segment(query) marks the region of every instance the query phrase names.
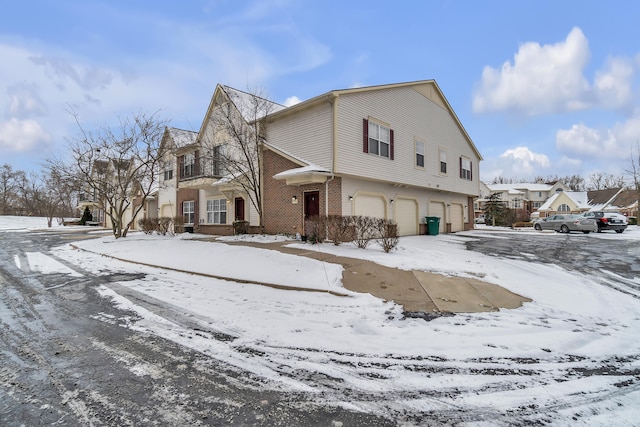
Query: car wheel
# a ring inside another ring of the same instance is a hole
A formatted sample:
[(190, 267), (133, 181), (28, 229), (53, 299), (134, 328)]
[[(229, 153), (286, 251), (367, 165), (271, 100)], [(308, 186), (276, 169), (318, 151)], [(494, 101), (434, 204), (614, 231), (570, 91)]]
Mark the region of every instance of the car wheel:
[(540, 224), (535, 224), (534, 228), (536, 229), (534, 230), (541, 231), (542, 228), (541, 228)]
[(618, 233), (619, 234), (623, 232), (625, 230), (622, 229), (618, 229), (620, 230), (615, 230), (617, 234)]
[(569, 233), (569, 227), (568, 229), (567, 225), (562, 225), (560, 231), (563, 233)]
[(589, 234), (591, 232), (587, 230), (585, 230), (587, 231), (583, 230), (584, 235), (585, 234)]

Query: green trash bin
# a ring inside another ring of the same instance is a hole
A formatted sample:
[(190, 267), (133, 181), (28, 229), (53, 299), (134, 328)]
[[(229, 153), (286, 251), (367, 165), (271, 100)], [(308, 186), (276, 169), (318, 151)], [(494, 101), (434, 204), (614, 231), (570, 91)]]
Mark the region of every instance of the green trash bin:
[(438, 235), (439, 233), (439, 224), (440, 218), (438, 217), (425, 217), (426, 230), (426, 234), (429, 235)]

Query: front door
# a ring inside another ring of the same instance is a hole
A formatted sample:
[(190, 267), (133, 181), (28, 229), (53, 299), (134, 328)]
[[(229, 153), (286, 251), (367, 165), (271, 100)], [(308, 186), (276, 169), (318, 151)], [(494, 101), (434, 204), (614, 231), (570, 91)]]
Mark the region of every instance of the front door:
[(235, 211), (235, 221), (244, 221), (245, 219), (245, 214), (244, 199), (240, 197), (236, 197), (234, 201)]
[(311, 235), (314, 231), (317, 224), (317, 219), (319, 215), (320, 211), (319, 196), (319, 191), (315, 191), (311, 192), (304, 192), (304, 225), (305, 235)]

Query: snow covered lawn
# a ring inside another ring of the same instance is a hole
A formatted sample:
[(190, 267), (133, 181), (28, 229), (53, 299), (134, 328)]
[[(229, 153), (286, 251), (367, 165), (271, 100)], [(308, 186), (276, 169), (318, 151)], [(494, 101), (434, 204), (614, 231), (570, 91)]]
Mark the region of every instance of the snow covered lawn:
[[(378, 414), (427, 413), (449, 413), (470, 425), (492, 425), (519, 421), (582, 425), (633, 425), (640, 417), (640, 300), (602, 285), (595, 277), (589, 277), (532, 261), (500, 259), (465, 250), (464, 242), (470, 235), (487, 235), (497, 239), (518, 239), (529, 231), (492, 231), (483, 229), (454, 235), (402, 237), (398, 249), (387, 255), (375, 245), (363, 251), (350, 245), (303, 245), (307, 249), (366, 259), (394, 267), (481, 278), (534, 300), (518, 309), (442, 317), (432, 321), (403, 318), (401, 307), (366, 294), (358, 294), (341, 289), (341, 268), (331, 264), (269, 250), (226, 245), (222, 242), (202, 242), (197, 234), (172, 237), (148, 236), (136, 233), (118, 241), (108, 236), (74, 243), (90, 253), (65, 246), (55, 250), (55, 255), (94, 273), (129, 271), (146, 273), (145, 278), (119, 284), (158, 299), (190, 315), (205, 331), (222, 332), (235, 338), (229, 341), (220, 341), (161, 318), (103, 286), (101, 293), (137, 316), (124, 322), (130, 327), (170, 339), (273, 381), (273, 387), (308, 392), (329, 403)], [(341, 290), (349, 296), (343, 297), (325, 293), (283, 290), (121, 262), (98, 254), (213, 275), (324, 290)], [(598, 235), (593, 238), (640, 240), (640, 231), (633, 226), (622, 235)]]

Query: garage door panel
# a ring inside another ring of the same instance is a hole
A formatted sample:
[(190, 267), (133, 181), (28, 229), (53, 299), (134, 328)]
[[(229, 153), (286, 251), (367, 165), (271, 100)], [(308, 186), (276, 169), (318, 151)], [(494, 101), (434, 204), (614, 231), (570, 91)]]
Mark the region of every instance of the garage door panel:
[(357, 195), (354, 199), (354, 214), (356, 215), (373, 217), (380, 218), (386, 218), (385, 200), (382, 196), (364, 195)]
[(439, 232), (444, 233), (446, 229), (445, 207), (443, 202), (429, 202), (429, 212), (428, 216), (436, 217), (440, 217), (439, 224)]
[(452, 232), (463, 231), (464, 229), (464, 223), (463, 206), (460, 204), (452, 203), (450, 209), (450, 214), (451, 230)]
[(418, 233), (418, 206), (415, 200), (405, 199), (397, 199), (395, 207), (396, 222), (398, 225), (398, 232), (399, 236), (414, 235)]

